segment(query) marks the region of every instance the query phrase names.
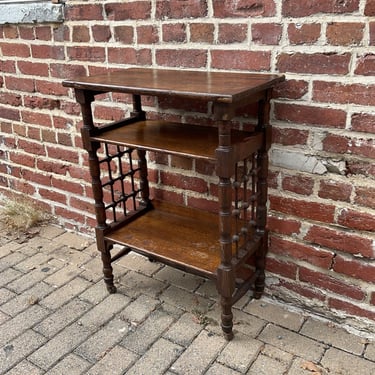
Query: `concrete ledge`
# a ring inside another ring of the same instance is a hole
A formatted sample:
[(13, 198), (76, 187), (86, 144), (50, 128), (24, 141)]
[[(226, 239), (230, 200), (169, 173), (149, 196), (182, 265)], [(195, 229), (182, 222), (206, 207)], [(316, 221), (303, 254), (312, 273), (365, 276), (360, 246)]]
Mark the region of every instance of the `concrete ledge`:
[(64, 21), (64, 11), (63, 4), (54, 4), (49, 1), (36, 2), (20, 3), (0, 3), (0, 24), (18, 24), (23, 23), (23, 24), (46, 23), (60, 23)]

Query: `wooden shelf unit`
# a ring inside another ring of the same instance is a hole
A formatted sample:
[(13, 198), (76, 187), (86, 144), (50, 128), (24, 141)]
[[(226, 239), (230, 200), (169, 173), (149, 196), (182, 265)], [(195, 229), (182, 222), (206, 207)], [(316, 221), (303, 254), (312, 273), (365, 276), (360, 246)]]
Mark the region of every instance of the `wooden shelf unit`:
[[(221, 321), (225, 337), (229, 340), (233, 337), (233, 324), (232, 305), (252, 287), (255, 298), (259, 298), (264, 290), (265, 260), (268, 244), (266, 225), (268, 150), (270, 146), (270, 129), (268, 125), (269, 103), (273, 86), (282, 81), (285, 77), (275, 75), (185, 71), (132, 68), (95, 76), (83, 77), (62, 82), (64, 86), (74, 88), (77, 100), (81, 106), (83, 119), (82, 138), (84, 147), (88, 152), (97, 223), (96, 230), (97, 246), (102, 256), (104, 280), (110, 293), (116, 292), (111, 263), (120, 256), (132, 250), (168, 265), (215, 280), (222, 307)], [(148, 185), (146, 151), (171, 154), (215, 163), (219, 194), (217, 214), (167, 202), (150, 200)], [(212, 102), (212, 116), (216, 126), (201, 126), (157, 120), (147, 120), (141, 104), (141, 95), (167, 96)], [(133, 110), (130, 117), (117, 122), (101, 126), (95, 126), (91, 107), (96, 95), (108, 92), (130, 93), (133, 97)], [(258, 102), (258, 124), (253, 132), (234, 130), (230, 121), (235, 115), (237, 109), (254, 102)], [(119, 254), (110, 254), (114, 244), (124, 245), (124, 251)]]

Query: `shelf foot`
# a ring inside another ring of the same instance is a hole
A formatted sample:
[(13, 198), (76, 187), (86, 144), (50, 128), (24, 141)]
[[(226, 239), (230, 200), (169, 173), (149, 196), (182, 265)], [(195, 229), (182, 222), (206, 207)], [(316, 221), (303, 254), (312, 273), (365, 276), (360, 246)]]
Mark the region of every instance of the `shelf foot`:
[(113, 284), (111, 285), (106, 284), (107, 291), (111, 294), (115, 294), (117, 291), (116, 285), (115, 287)]
[(225, 332), (223, 333), (224, 335), (225, 340), (230, 341), (234, 338), (234, 336), (233, 332), (227, 333)]

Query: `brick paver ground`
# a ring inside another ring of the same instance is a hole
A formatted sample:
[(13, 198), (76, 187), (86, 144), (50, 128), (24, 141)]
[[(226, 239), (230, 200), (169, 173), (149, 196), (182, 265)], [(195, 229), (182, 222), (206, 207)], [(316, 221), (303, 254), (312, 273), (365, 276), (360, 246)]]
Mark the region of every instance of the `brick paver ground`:
[(289, 310), (269, 297), (253, 302), (247, 295), (235, 306), (235, 339), (229, 343), (223, 339), (219, 324), (220, 310), (216, 301), (215, 287), (212, 282), (167, 267), (131, 253), (114, 264), (118, 294), (109, 295), (102, 280), (101, 265), (93, 240), (51, 225), (43, 227), (29, 238), (0, 231), (0, 374), (30, 375), (35, 374), (97, 374), (104, 375), (127, 374), (131, 375), (182, 374), (230, 375), (241, 374), (266, 375), (375, 375), (375, 339), (349, 333), (332, 322), (319, 319), (305, 311)]

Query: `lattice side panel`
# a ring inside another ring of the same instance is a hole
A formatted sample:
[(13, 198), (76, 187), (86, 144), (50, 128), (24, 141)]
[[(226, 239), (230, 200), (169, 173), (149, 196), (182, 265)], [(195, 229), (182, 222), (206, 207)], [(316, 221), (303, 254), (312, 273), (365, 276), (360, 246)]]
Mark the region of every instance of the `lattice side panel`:
[(232, 210), (233, 218), (233, 224), (232, 228), (233, 234), (232, 240), (233, 248), (233, 255), (239, 259), (241, 259), (248, 250), (254, 240), (255, 229), (257, 225), (256, 220), (257, 201), (258, 201), (259, 194), (257, 190), (259, 167), (257, 160), (257, 153), (255, 152), (242, 161), (236, 164), (235, 174), (233, 180), (233, 206)]
[(141, 190), (139, 181), (140, 169), (138, 165), (137, 154), (134, 149), (116, 145), (104, 144), (101, 155), (99, 155), (99, 161), (101, 173), (101, 183), (103, 191), (103, 198), (106, 214), (107, 224), (120, 221), (124, 217), (135, 211), (139, 208), (139, 202)]

